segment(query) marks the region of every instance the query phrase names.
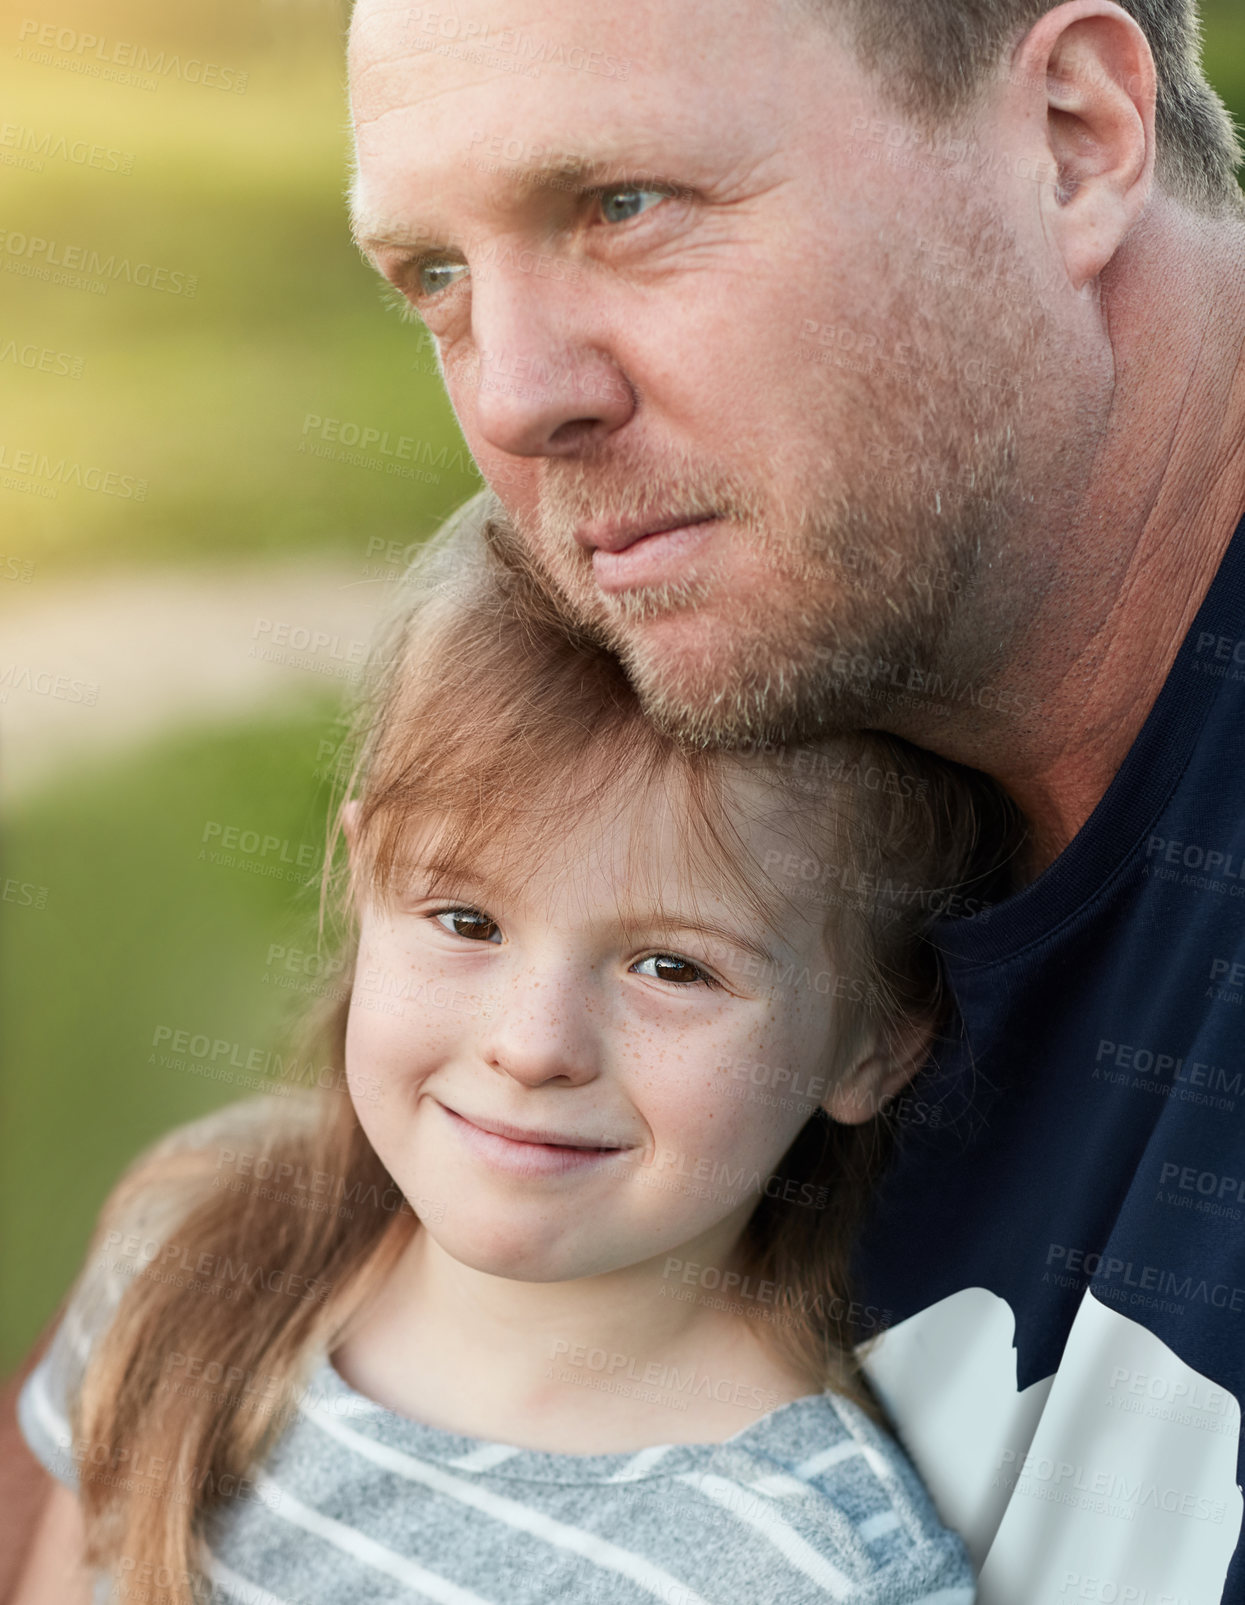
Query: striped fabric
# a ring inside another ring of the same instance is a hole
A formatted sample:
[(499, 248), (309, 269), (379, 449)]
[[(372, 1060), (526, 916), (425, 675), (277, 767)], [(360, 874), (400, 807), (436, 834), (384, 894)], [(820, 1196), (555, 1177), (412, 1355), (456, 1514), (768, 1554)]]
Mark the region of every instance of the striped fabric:
[[(293, 1421), (241, 1497), (217, 1508), (209, 1536), (214, 1605), (355, 1605), (432, 1600), (443, 1605), (796, 1605), (835, 1601), (906, 1605), (972, 1605), (972, 1574), (960, 1541), (941, 1527), (906, 1458), (853, 1405), (827, 1392), (783, 1405), (721, 1443), (662, 1445), (631, 1453), (568, 1455), (482, 1442), (401, 1417), (354, 1392), (322, 1356)], [(77, 1483), (64, 1402), (50, 1385), (56, 1358), (50, 1353), (28, 1378), (19, 1398), (19, 1420), (30, 1447), (50, 1472), (71, 1487)], [(110, 1598), (102, 1580), (96, 1600)]]

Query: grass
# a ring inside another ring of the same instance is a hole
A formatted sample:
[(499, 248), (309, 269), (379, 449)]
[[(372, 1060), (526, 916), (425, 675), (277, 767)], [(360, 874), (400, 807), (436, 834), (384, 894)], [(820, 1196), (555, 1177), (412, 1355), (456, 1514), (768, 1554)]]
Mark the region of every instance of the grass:
[[(173, 1126), (254, 1089), (161, 1065), (162, 1030), (183, 1030), (240, 1046), (239, 1062), (251, 1048), (280, 1051), (291, 1010), (281, 962), (268, 963), (270, 946), (312, 948), (318, 890), (299, 890), (317, 869), (298, 870), (297, 858), (320, 860), (328, 787), (318, 776), (322, 745), (338, 738), (333, 702), (318, 700), (235, 728), (177, 736), (142, 753), (85, 770), (14, 811), (8, 823), (0, 905), (0, 1033), (6, 1070), (0, 1198), (7, 1303), (0, 1317), (0, 1368), (11, 1368), (49, 1317), (77, 1269), (99, 1206), (123, 1166), (146, 1142)], [(235, 853), (236, 865), (213, 863), (211, 856), (229, 826), (277, 839), (267, 852)], [(257, 873), (286, 857), (294, 881)]]

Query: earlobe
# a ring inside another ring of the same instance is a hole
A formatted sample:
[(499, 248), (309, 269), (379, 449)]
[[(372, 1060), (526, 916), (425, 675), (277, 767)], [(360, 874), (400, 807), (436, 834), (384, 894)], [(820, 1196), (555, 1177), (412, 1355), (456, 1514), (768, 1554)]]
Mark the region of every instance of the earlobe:
[(342, 806), (339, 817), (341, 830), (346, 842), (350, 881), (353, 887), (358, 869), (358, 842), (361, 805), (358, 799), (351, 799)]
[(876, 1117), (899, 1086), (891, 1087), (892, 1077), (885, 1073), (894, 1066), (886, 1055), (875, 1052), (853, 1065), (824, 1100), (823, 1106), (832, 1119), (842, 1124), (861, 1124)]
[(1045, 165), (1055, 182), (1043, 186), (1042, 205), (1046, 230), (1063, 258), (1070, 285), (1077, 292), (1100, 275), (1112, 259), (1148, 201), (1153, 182), (1156, 73), (1149, 43), (1136, 21), (1111, 0), (1070, 0), (1043, 16), (1020, 44), (1012, 69), (1015, 81), (1041, 87), (1048, 159)]
[(861, 1124), (876, 1117), (917, 1072), (926, 1058), (933, 1038), (933, 1028), (927, 1020), (909, 1020), (888, 1034), (880, 1031), (871, 1035), (860, 1053), (824, 1099), (823, 1106), (832, 1119), (842, 1124)]
[(350, 903), (356, 914), (360, 913), (367, 898), (367, 876), (361, 863), (359, 838), (360, 828), (361, 802), (357, 799), (351, 799), (342, 806), (338, 817), (347, 848), (347, 879)]

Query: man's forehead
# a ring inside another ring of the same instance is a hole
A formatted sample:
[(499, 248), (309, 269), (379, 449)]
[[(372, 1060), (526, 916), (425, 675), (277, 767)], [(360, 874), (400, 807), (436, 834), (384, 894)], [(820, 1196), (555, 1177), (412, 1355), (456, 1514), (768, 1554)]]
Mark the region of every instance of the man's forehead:
[(683, 104), (734, 100), (737, 116), (783, 102), (784, 57), (792, 67), (799, 58), (793, 15), (772, 0), (639, 0), (622, 7), (613, 0), (456, 0), (442, 8), (384, 0), (359, 0), (351, 25), (350, 59), (352, 104), (357, 126), (422, 108), (430, 126), (442, 121), (461, 136), (455, 122), (466, 104), (476, 116), (485, 105), (497, 115), (557, 119), (560, 111), (578, 117), (580, 133), (626, 108), (633, 124), (648, 116), (660, 124), (677, 117)]
[[(581, 51), (610, 48), (621, 76), (655, 67), (692, 33), (710, 52), (716, 43), (738, 40), (746, 46), (767, 23), (781, 16), (791, 23), (798, 17), (779, 0), (634, 0), (622, 7), (614, 0), (429, 0), (356, 0), (350, 27), (352, 53), (391, 48), (396, 38), (404, 39), (413, 51), (450, 60), (482, 59), (491, 51), (519, 51), (527, 65), (569, 64), (571, 51), (576, 65), (585, 65)], [(610, 67), (597, 62), (586, 70), (610, 73)], [(685, 67), (694, 72), (695, 61), (685, 61)]]
[(642, 0), (623, 8), (611, 0), (469, 0), (443, 10), (385, 0), (360, 0), (352, 23), (351, 84), (359, 173), (354, 196), (358, 232), (370, 238), (400, 237), (403, 218), (413, 209), (431, 222), (440, 201), (466, 192), (519, 203), (534, 189), (664, 176), (673, 160), (687, 165), (678, 178), (691, 184), (732, 163), (757, 159), (749, 130), (768, 144), (790, 109), (783, 67), (800, 59), (786, 12), (768, 0)]

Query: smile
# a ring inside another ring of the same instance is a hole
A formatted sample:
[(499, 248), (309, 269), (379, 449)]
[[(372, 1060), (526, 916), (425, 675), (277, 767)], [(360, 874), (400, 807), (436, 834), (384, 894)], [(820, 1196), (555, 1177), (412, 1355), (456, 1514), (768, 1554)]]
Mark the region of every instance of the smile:
[[(514, 1137), (486, 1128), (440, 1104), (464, 1144), (476, 1157), (496, 1168), (520, 1176), (552, 1176), (581, 1171), (604, 1164), (627, 1150), (621, 1147), (597, 1147), (571, 1141), (558, 1143), (535, 1140), (530, 1136)], [(505, 1131), (518, 1131), (513, 1127), (504, 1127)]]

